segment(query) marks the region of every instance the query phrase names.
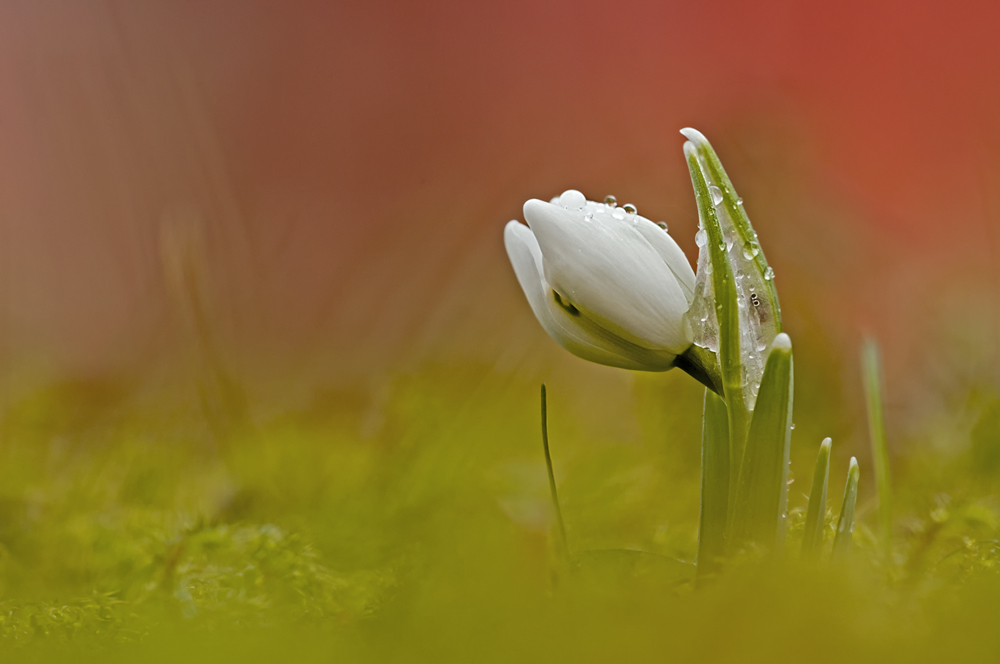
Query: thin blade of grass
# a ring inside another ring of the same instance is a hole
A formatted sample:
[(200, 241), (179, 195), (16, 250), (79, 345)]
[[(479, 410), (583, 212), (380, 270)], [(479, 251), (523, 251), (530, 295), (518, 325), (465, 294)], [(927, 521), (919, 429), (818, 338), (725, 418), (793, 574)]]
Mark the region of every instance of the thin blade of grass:
[(701, 501), (697, 563), (697, 576), (702, 579), (718, 570), (719, 563), (725, 554), (729, 496), (730, 473), (728, 412), (723, 398), (707, 389), (705, 393), (702, 436)]
[(865, 339), (862, 354), (863, 374), (870, 435), (877, 486), (880, 541), (883, 555), (888, 559), (890, 554), (892, 526), (892, 502), (889, 457), (885, 432), (883, 412), (883, 385), (879, 347), (874, 339)]
[(765, 548), (783, 545), (793, 396), (793, 362), (791, 341), (786, 334), (779, 334), (773, 343), (766, 362), (756, 407), (750, 424), (742, 466), (740, 470), (732, 522), (732, 542), (736, 547), (753, 543)]
[(850, 463), (840, 514), (838, 520), (836, 534), (833, 546), (832, 555), (838, 557), (845, 555), (850, 548), (854, 526), (854, 518), (857, 495), (857, 489), (860, 473), (859, 467), (856, 458), (852, 456)]
[(547, 422), (547, 395), (546, 386), (543, 382), (541, 386), (541, 423), (543, 447), (548, 476), (551, 498), (556, 519), (559, 535), (558, 539), (560, 552), (568, 560), (572, 560), (568, 544), (568, 540), (561, 510), (550, 453)]
[(814, 477), (808, 505), (802, 543), (802, 554), (813, 554), (821, 544), (826, 509), (829, 475), (829, 463), (832, 443), (832, 439), (828, 437), (822, 441), (817, 458), (814, 470)]

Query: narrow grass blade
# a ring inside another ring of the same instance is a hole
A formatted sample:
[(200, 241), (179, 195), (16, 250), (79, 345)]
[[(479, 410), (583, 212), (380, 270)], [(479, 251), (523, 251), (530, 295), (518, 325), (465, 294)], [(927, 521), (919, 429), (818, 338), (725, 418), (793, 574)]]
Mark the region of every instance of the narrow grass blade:
[(700, 579), (718, 570), (719, 562), (725, 554), (729, 496), (730, 471), (728, 415), (726, 405), (722, 398), (710, 390), (705, 391), (702, 438), (701, 501), (697, 563), (697, 574)]
[[(739, 468), (749, 418), (743, 391), (743, 376), (740, 343), (739, 317), (736, 284), (728, 258), (726, 243), (706, 176), (694, 144), (689, 141), (683, 146), (686, 157), (698, 208), (701, 228), (706, 235), (701, 251), (707, 251), (710, 258), (712, 298), (712, 303), (718, 324), (718, 355), (723, 387), (723, 393), (728, 409), (730, 440), (730, 468)], [(734, 495), (736, 475), (731, 473), (730, 498)]]
[(753, 543), (765, 548), (783, 544), (785, 513), (787, 502), (787, 483), (793, 396), (793, 362), (791, 341), (786, 334), (780, 334), (774, 340), (766, 362), (756, 407), (750, 425), (746, 443), (746, 450), (740, 471), (732, 523), (732, 542), (737, 546)]
[(815, 465), (813, 482), (808, 505), (802, 543), (802, 554), (810, 554), (815, 552), (822, 543), (823, 535), (824, 519), (826, 508), (829, 474), (829, 463), (832, 443), (832, 439), (828, 437), (822, 441)]
[(833, 556), (838, 557), (846, 554), (850, 547), (854, 525), (854, 516), (857, 497), (857, 489), (860, 472), (856, 458), (851, 457), (850, 464), (840, 515), (838, 519), (837, 529), (833, 546)]
[(547, 392), (544, 382), (541, 386), (541, 417), (542, 437), (545, 460), (547, 468), (550, 492), (559, 533), (559, 548), (567, 560), (571, 560), (570, 552), (555, 481), (549, 446), (547, 420)]
[(887, 560), (890, 553), (892, 525), (892, 507), (891, 482), (888, 451), (883, 418), (883, 385), (879, 347), (875, 339), (866, 339), (863, 346), (862, 356), (863, 372), (870, 436), (875, 469), (878, 503), (880, 542), (883, 554)]

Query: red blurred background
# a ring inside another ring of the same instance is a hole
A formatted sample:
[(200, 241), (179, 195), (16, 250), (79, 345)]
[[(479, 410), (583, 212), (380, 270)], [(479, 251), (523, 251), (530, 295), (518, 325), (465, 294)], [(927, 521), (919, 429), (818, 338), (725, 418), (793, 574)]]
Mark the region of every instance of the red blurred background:
[(995, 379), (1000, 337), (998, 243), (1000, 231), (1000, 49), (996, 44), (1000, 5), (989, 2), (571, 2), (262, 2), (5, 0), (0, 6), (0, 242), (3, 358), (10, 376), (131, 374), (169, 363), (184, 338), (172, 321), (161, 228), (179, 218), (196, 228), (204, 249), (207, 296), (221, 346), (248, 379), (278, 376), (271, 385), (349, 384), (443, 357), (507, 368), (565, 361), (532, 318), (502, 253), (501, 230), (528, 197), (548, 198), (572, 186), (597, 199), (609, 192), (669, 227), (693, 260), (696, 217), (677, 129), (695, 125), (711, 139), (745, 200), (777, 276), (787, 324), (802, 357), (843, 370), (852, 392), (857, 340), (867, 330), (883, 341), (894, 408), (921, 409), (933, 387)]

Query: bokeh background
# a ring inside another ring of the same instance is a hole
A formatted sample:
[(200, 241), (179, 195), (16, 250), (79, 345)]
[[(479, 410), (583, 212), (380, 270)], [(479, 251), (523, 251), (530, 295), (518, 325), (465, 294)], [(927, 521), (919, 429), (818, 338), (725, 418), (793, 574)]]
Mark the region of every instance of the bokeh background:
[[(140, 633), (133, 616), (166, 614), (209, 624), (271, 624), (271, 607), (291, 605), (295, 616), (370, 629), (377, 643), (475, 650), (484, 632), (498, 644), (545, 643), (551, 631), (564, 633), (563, 647), (593, 656), (604, 629), (637, 651), (656, 647), (663, 624), (694, 654), (708, 642), (729, 662), (740, 649), (716, 639), (715, 616), (775, 599), (746, 622), (746, 638), (793, 645), (810, 651), (816, 614), (881, 653), (918, 652), (940, 636), (943, 650), (966, 643), (941, 612), (937, 630), (915, 635), (904, 595), (872, 595), (864, 623), (837, 608), (857, 605), (876, 584), (867, 577), (772, 584), (752, 574), (688, 602), (644, 583), (548, 599), (552, 521), (538, 436), (538, 384), (548, 383), (555, 464), (571, 542), (577, 549), (634, 547), (691, 561), (697, 528), (701, 387), (682, 373), (637, 374), (586, 364), (557, 347), (534, 320), (502, 249), (502, 228), (531, 196), (547, 199), (571, 187), (599, 200), (608, 193), (668, 227), (694, 264), (696, 212), (678, 130), (691, 125), (709, 136), (744, 200), (774, 271), (797, 362), (792, 472), (806, 479), (820, 438), (834, 436), (831, 506), (854, 454), (863, 467), (856, 542), (870, 560), (875, 501), (858, 351), (865, 335), (880, 341), (884, 362), (888, 434), (899, 505), (892, 575), (917, 580), (937, 555), (930, 587), (962, 565), (995, 566), (1000, 423), (1000, 6), (992, 2), (640, 2), (352, 2), (0, 0), (0, 633), (30, 634), (57, 622), (72, 634), (111, 622)], [(985, 591), (955, 623), (987, 636), (996, 596)], [(807, 479), (790, 491), (793, 512), (804, 504)]]

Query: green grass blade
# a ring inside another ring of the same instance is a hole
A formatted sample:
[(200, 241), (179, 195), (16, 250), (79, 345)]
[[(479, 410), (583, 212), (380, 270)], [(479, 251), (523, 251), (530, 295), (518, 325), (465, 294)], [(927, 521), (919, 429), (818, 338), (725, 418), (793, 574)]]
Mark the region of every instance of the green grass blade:
[(736, 547), (752, 542), (767, 549), (776, 543), (780, 547), (784, 539), (785, 512), (787, 501), (787, 482), (793, 395), (793, 362), (791, 341), (786, 334), (776, 337), (767, 358), (756, 407), (749, 427), (744, 458), (740, 471), (733, 516), (732, 537)]
[[(730, 468), (739, 468), (749, 418), (744, 398), (737, 291), (731, 267), (727, 257), (726, 244), (704, 170), (694, 145), (689, 141), (683, 146), (698, 207), (700, 223), (707, 236), (705, 246), (700, 250), (709, 252), (712, 271), (712, 285), (714, 293), (714, 309), (719, 327), (718, 354), (724, 396), (728, 409), (730, 440)], [(730, 498), (735, 495), (736, 475), (731, 473)]]
[(808, 504), (807, 512), (802, 543), (802, 554), (814, 553), (822, 543), (829, 477), (829, 464), (832, 442), (831, 438), (827, 437), (822, 441), (815, 465), (813, 482)]
[(543, 447), (548, 476), (551, 498), (556, 518), (559, 535), (559, 546), (561, 553), (568, 560), (572, 559), (569, 548), (567, 536), (558, 495), (550, 453), (547, 422), (547, 392), (544, 382), (541, 386), (541, 424)]
[(892, 498), (889, 459), (883, 414), (883, 385), (879, 347), (874, 339), (866, 339), (863, 346), (862, 356), (863, 372), (871, 444), (875, 469), (878, 500), (880, 542), (883, 554), (887, 560), (890, 553), (892, 526)]
[(854, 526), (854, 516), (857, 497), (857, 490), (860, 472), (856, 458), (851, 457), (841, 510), (839, 515), (833, 549), (833, 556), (838, 557), (846, 554), (850, 547)]
[(697, 563), (697, 572), (699, 579), (717, 570), (719, 561), (725, 554), (730, 475), (728, 415), (726, 405), (722, 398), (709, 390), (705, 391), (702, 439), (701, 500)]

